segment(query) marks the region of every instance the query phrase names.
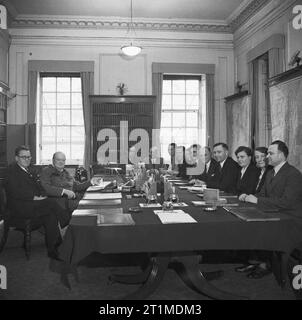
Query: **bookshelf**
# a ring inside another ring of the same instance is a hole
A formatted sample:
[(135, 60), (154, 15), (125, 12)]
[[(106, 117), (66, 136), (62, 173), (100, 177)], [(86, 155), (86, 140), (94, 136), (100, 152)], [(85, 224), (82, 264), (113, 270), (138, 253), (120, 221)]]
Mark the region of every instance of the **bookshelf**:
[[(156, 96), (120, 96), (98, 95), (90, 95), (91, 121), (91, 144), (92, 156), (91, 154), (92, 164), (99, 164), (97, 157), (98, 151), (101, 145), (105, 143), (105, 141), (97, 141), (97, 137), (100, 130), (105, 129), (111, 129), (115, 132), (117, 139), (117, 161), (119, 164), (120, 154), (120, 121), (127, 121), (128, 125), (128, 138), (130, 132), (135, 129), (144, 129), (147, 131), (150, 138), (150, 147), (152, 142), (153, 115)], [(137, 142), (129, 142), (128, 145), (130, 147)]]

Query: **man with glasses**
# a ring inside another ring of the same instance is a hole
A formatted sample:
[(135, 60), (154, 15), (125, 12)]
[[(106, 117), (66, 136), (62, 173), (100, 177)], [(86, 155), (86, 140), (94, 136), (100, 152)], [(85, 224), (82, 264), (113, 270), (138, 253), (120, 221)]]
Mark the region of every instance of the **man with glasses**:
[(90, 186), (97, 183), (96, 179), (92, 179), (81, 183), (75, 180), (71, 175), (65, 168), (66, 157), (63, 152), (56, 152), (53, 156), (53, 165), (50, 165), (42, 170), (41, 177), (41, 181), (42, 185), (46, 192), (49, 197), (54, 197), (57, 203), (63, 208), (67, 208), (70, 214), (77, 208), (82, 193)]
[(47, 198), (43, 189), (40, 183), (39, 178), (31, 168), (30, 165), (32, 156), (29, 149), (25, 146), (18, 146), (15, 151), (15, 162), (8, 167), (6, 178), (4, 184), (7, 193), (8, 207), (10, 210), (10, 218), (17, 219), (32, 219), (35, 223), (44, 225), (45, 231), (45, 237), (49, 257), (53, 258), (57, 258), (57, 247), (60, 243), (61, 239), (59, 227), (59, 221), (62, 228), (68, 223), (67, 214), (51, 199)]

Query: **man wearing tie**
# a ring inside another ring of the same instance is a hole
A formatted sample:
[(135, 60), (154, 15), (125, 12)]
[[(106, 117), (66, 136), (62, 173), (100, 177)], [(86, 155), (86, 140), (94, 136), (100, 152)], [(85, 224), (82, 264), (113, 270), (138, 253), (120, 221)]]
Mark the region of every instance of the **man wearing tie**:
[(30, 169), (31, 157), (30, 150), (24, 146), (16, 147), (15, 154), (15, 162), (8, 167), (6, 178), (4, 185), (7, 193), (8, 205), (10, 212), (10, 217), (14, 219), (31, 219), (43, 225), (45, 229), (45, 235), (48, 252), (48, 256), (52, 258), (57, 258), (57, 247), (60, 243), (61, 239), (58, 222), (63, 228), (68, 222), (66, 212), (59, 207), (53, 200), (46, 197), (45, 192), (40, 184), (39, 177)]
[(268, 172), (263, 186), (258, 194), (254, 195), (247, 195), (244, 200), (244, 201), (257, 204), (260, 208), (267, 209), (285, 210), (294, 216), (301, 219), (302, 224), (301, 204), (302, 206), (302, 176), (301, 172), (287, 162), (288, 152), (288, 148), (285, 143), (277, 139), (276, 141), (272, 142), (268, 150), (268, 163), (274, 168)]
[(213, 154), (214, 158), (219, 164), (218, 169), (218, 173), (211, 179), (207, 182), (207, 187), (212, 188), (217, 188), (223, 191), (230, 193), (237, 194), (237, 183), (239, 172), (239, 166), (232, 158), (228, 156), (228, 146), (224, 143), (218, 142), (213, 147)]

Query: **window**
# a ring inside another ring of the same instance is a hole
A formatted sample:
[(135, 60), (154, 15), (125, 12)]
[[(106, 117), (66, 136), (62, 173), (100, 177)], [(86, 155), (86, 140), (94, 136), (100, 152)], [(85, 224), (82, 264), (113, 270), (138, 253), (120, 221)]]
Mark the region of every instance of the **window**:
[(38, 139), (38, 163), (43, 164), (47, 164), (52, 162), (53, 153), (57, 151), (61, 151), (65, 153), (66, 157), (66, 164), (83, 164), (85, 131), (84, 132), (84, 125), (81, 86), (81, 77), (77, 74), (65, 74), (61, 75), (45, 73), (40, 75), (41, 79), (40, 86), (40, 108), (38, 116), (38, 128), (39, 132)]
[(206, 117), (205, 94), (205, 76), (203, 75), (198, 76), (168, 75), (164, 75), (163, 79), (162, 100), (161, 127), (161, 153), (165, 160), (169, 160), (168, 149), (169, 143), (174, 142), (178, 145), (182, 145), (188, 147), (194, 143), (198, 143), (202, 145), (206, 145)]

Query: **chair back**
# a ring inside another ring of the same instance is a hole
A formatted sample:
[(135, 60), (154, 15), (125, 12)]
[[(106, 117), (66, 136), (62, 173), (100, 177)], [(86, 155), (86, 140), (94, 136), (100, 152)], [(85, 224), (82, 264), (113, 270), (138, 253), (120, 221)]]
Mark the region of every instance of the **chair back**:
[(7, 197), (6, 192), (3, 186), (0, 185), (0, 220), (5, 216), (8, 214)]

